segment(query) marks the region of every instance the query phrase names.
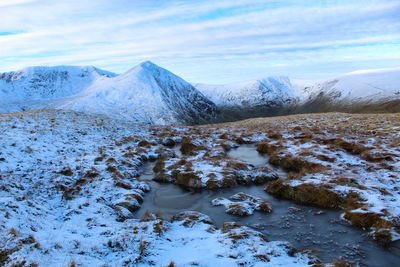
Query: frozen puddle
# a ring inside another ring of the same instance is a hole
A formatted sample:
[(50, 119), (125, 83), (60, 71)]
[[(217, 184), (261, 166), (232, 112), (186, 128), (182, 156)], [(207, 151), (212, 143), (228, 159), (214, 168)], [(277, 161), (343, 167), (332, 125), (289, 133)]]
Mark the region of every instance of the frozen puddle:
[[(146, 163), (143, 168), (140, 179), (148, 181), (152, 188), (151, 192), (147, 193), (141, 208), (135, 214), (138, 218), (148, 210), (152, 212), (160, 212), (164, 218), (169, 219), (178, 212), (186, 210), (198, 211), (211, 217), (218, 226), (227, 221), (237, 221), (244, 225), (250, 226), (266, 234), (270, 240), (276, 240), (289, 241), (299, 250), (309, 249), (314, 250), (322, 262), (328, 262), (342, 256), (351, 263), (361, 266), (399, 266), (400, 254), (397, 248), (385, 249), (376, 244), (367, 233), (349, 225), (340, 219), (341, 211), (324, 210), (317, 208), (297, 205), (289, 201), (277, 199), (263, 191), (263, 186), (243, 186), (215, 191), (211, 190), (204, 190), (199, 192), (187, 191), (173, 184), (163, 184), (152, 181), (154, 175), (152, 169), (155, 163)], [(242, 192), (272, 201), (273, 212), (268, 214), (256, 212), (251, 216), (245, 217), (238, 217), (225, 213), (225, 208), (212, 206), (210, 201), (218, 197), (228, 197), (239, 192)], [(229, 155), (240, 159), (257, 166), (268, 165), (268, 157), (259, 155), (253, 145), (243, 145), (231, 151)], [(284, 170), (273, 168), (280, 175), (285, 175)]]

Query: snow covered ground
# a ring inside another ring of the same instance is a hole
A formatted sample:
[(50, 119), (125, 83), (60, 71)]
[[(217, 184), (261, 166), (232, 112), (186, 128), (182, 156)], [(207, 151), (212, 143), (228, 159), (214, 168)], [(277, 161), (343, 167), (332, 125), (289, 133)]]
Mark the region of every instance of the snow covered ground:
[(241, 216), (248, 216), (253, 214), (255, 210), (268, 213), (272, 211), (272, 207), (270, 202), (266, 200), (246, 194), (242, 192), (240, 192), (228, 198), (219, 197), (212, 200), (211, 203), (214, 206), (223, 206), (226, 208), (226, 212), (234, 215)]
[(291, 199), (299, 203), (323, 206), (329, 208), (341, 208), (345, 211), (344, 218), (359, 227), (371, 230), (377, 240), (384, 243), (400, 239), (400, 184), (399, 180), (400, 166), (400, 123), (399, 114), (362, 114), (358, 115), (331, 113), (329, 114), (311, 114), (249, 120), (233, 124), (237, 131), (241, 130), (257, 142), (259, 151), (268, 154), (270, 163), (280, 166), (288, 171), (289, 175), (267, 185), (266, 191), (280, 197)]
[(145, 194), (152, 189), (138, 178), (140, 166), (147, 160), (153, 160), (162, 155), (174, 155), (175, 151), (167, 146), (173, 141), (181, 140), (186, 128), (140, 126), (130, 122), (76, 112), (58, 111), (42, 111), (1, 115), (0, 120), (0, 209), (0, 260), (6, 266), (116, 266), (166, 266), (172, 262), (178, 266), (235, 266), (244, 264), (248, 266), (306, 266), (317, 262), (313, 256), (295, 252), (288, 243), (279, 241), (270, 242), (258, 232), (234, 223), (228, 223), (218, 230), (205, 215), (188, 212), (176, 215), (171, 222), (148, 213), (140, 219), (133, 219), (133, 212), (139, 208)]

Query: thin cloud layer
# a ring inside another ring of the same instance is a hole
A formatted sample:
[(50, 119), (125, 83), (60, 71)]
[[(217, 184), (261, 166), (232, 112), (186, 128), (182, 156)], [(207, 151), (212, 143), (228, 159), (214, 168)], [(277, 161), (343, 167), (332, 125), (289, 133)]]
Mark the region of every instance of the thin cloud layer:
[(79, 0), (61, 1), (39, 0), (27, 0), (9, 1), (0, 1), (0, 71), (9, 71), (32, 65), (92, 65), (119, 73), (123, 72), (142, 61), (151, 60), (190, 81), (214, 83), (232, 82), (272, 75), (288, 75), (294, 77), (311, 79), (324, 78), (359, 69), (393, 67), (398, 66), (400, 55), (400, 4), (396, 1), (312, 1), (260, 1), (256, 0), (240, 1), (175, 1)]

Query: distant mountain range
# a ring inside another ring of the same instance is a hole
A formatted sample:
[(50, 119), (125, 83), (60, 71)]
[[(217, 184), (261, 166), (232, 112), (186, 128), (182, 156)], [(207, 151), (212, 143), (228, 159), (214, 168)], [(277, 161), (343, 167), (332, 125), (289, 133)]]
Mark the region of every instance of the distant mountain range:
[(293, 79), (283, 76), (272, 77), (239, 83), (222, 85), (190, 84), (167, 70), (147, 61), (120, 75), (90, 66), (84, 67), (68, 66), (46, 67), (31, 67), (15, 72), (0, 73), (0, 112), (4, 113), (41, 109), (64, 109), (94, 113), (149, 124), (198, 124), (210, 122), (228, 121), (253, 117), (308, 112), (342, 111), (357, 112), (373, 112), (400, 111), (400, 68), (352, 72), (327, 81), (306, 81)]
[(357, 71), (324, 81), (311, 81), (294, 79), (284, 76), (270, 77), (262, 79), (232, 84), (218, 85), (197, 84), (193, 85), (218, 106), (221, 112), (220, 120), (233, 120), (265, 116), (312, 112), (342, 111), (347, 112), (400, 112), (400, 68), (388, 69)]

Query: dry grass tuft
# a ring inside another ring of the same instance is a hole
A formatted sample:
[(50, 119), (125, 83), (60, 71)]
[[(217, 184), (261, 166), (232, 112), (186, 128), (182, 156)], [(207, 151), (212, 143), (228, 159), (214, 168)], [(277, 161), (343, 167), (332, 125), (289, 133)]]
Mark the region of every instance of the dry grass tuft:
[(67, 167), (65, 167), (60, 171), (59, 172), (59, 173), (64, 175), (67, 176), (72, 176), (74, 173), (71, 168)]
[(183, 154), (188, 156), (189, 155), (196, 155), (198, 151), (205, 150), (207, 148), (201, 145), (194, 144), (191, 138), (187, 136), (184, 136), (182, 139), (181, 147), (180, 149), (182, 153)]
[(240, 223), (236, 222), (224, 222), (221, 228), (221, 232), (224, 233), (226, 233), (232, 230), (233, 229), (239, 228), (243, 226)]
[(300, 172), (302, 171), (306, 173), (310, 173), (321, 172), (325, 167), (318, 163), (308, 161), (303, 158), (289, 155), (283, 155), (275, 153), (272, 153), (269, 158), (269, 163), (273, 164), (271, 165), (279, 166), (288, 171)]
[(186, 188), (202, 188), (203, 186), (201, 180), (201, 179), (196, 173), (192, 172), (179, 172), (178, 174), (177, 172), (176, 183), (177, 184)]
[(333, 266), (336, 267), (354, 267), (354, 265), (350, 263), (349, 263), (344, 260), (340, 258), (338, 259), (333, 262)]
[(283, 183), (285, 182), (281, 179), (269, 183), (265, 188), (265, 191), (272, 194), (277, 197), (292, 200), (299, 204), (314, 205), (326, 208), (338, 209), (345, 203), (345, 199), (322, 185), (305, 184), (301, 184), (294, 187)]
[(270, 155), (271, 154), (276, 153), (280, 151), (281, 151), (282, 147), (281, 143), (273, 144), (268, 143), (267, 141), (260, 142), (262, 143), (257, 144), (257, 148), (256, 148), (259, 153), (266, 153)]
[(346, 141), (340, 138), (337, 138), (334, 142), (335, 145), (354, 155), (358, 155), (367, 150), (369, 149), (359, 143)]

